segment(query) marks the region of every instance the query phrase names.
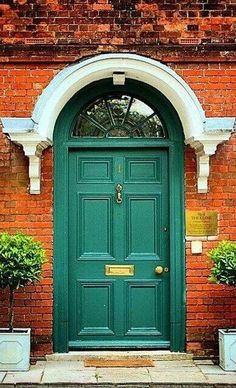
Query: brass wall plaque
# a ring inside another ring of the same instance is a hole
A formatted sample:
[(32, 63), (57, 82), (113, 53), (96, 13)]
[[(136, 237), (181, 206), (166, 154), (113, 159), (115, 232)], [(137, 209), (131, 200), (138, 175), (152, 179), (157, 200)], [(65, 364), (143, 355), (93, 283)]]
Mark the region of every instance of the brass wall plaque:
[(105, 265), (105, 275), (110, 276), (134, 276), (134, 265)]
[(186, 235), (189, 236), (216, 236), (218, 233), (218, 213), (215, 211), (191, 211), (187, 210), (186, 213)]

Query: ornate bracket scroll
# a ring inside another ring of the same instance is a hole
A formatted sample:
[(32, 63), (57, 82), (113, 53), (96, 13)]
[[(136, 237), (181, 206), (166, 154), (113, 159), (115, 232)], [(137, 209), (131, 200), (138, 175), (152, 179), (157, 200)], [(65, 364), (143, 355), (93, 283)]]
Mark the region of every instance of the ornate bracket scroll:
[(23, 146), (24, 153), (29, 159), (29, 168), (30, 190), (30, 194), (39, 194), (40, 192), (41, 161), (42, 153), (45, 148), (46, 148), (53, 143), (50, 140), (41, 136), (35, 132), (36, 128), (35, 127), (36, 125), (32, 119), (28, 118), (3, 118), (1, 119), (3, 126), (3, 132), (8, 134), (9, 138), (14, 142), (18, 144)]
[(30, 194), (40, 194), (40, 188), (41, 166), (41, 158), (43, 150), (52, 144), (48, 139), (44, 139), (35, 133), (26, 133), (22, 134), (18, 133), (9, 134), (11, 140), (16, 143), (22, 145), (25, 154), (29, 159), (29, 167), (30, 189)]
[(210, 170), (209, 165), (210, 156), (214, 154), (218, 145), (223, 142), (229, 140), (231, 133), (229, 132), (220, 132), (218, 133), (211, 134), (206, 133), (196, 139), (193, 137), (185, 141), (185, 143), (190, 145), (191, 147), (195, 149), (196, 154), (197, 158), (197, 185), (199, 193), (208, 193), (208, 179)]

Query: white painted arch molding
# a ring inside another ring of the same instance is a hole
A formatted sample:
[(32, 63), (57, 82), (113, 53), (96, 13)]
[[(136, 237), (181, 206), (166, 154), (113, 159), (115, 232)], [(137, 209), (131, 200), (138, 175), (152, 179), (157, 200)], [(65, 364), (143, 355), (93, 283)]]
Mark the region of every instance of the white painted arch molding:
[(163, 93), (172, 104), (178, 113), (183, 126), (185, 137), (187, 139), (203, 132), (205, 123), (205, 115), (197, 98), (193, 92), (183, 79), (176, 74), (173, 70), (157, 61), (142, 56), (131, 54), (109, 54), (107, 55), (100, 55), (69, 66), (56, 75), (55, 77), (41, 95), (35, 107), (32, 117), (33, 121), (38, 124), (38, 132), (41, 136), (46, 137), (52, 140), (55, 123), (58, 116), (65, 105), (73, 95), (87, 85), (91, 83), (102, 79), (111, 78), (114, 72), (124, 72), (126, 77), (147, 83)]
[[(119, 72), (123, 72), (126, 78), (138, 80), (150, 85), (163, 93), (176, 109), (182, 124), (185, 138), (185, 142), (191, 144), (196, 150), (198, 162), (199, 188), (200, 192), (207, 192), (207, 177), (209, 172), (205, 166), (209, 161), (210, 152), (221, 142), (228, 139), (230, 135), (230, 131), (222, 131), (223, 120), (220, 126), (218, 121), (217, 128), (211, 123), (211, 128), (214, 133), (214, 147), (209, 147), (209, 143), (212, 139), (211, 132), (206, 133), (208, 119), (206, 119), (204, 112), (195, 94), (183, 79), (167, 66), (159, 62), (149, 58), (134, 54), (129, 54), (121, 53), (119, 54), (106, 54), (98, 55), (68, 66), (57, 74), (45, 89), (39, 98), (37, 102), (31, 118), (27, 119), (2, 118), (2, 122), (4, 127), (4, 132), (9, 134), (12, 140), (23, 145), (26, 150), (24, 143), (29, 143), (31, 136), (34, 136), (35, 146), (35, 155), (26, 153), (33, 162), (36, 160), (40, 163), (40, 154), (38, 150), (45, 148), (46, 144), (51, 144), (53, 139), (53, 133), (56, 121), (62, 109), (72, 96), (88, 84), (99, 80), (113, 77), (113, 73)], [(40, 188), (35, 175), (34, 180), (32, 179), (30, 192), (35, 194), (40, 192)], [(204, 159), (204, 168), (200, 168), (204, 156), (209, 157)], [(228, 118), (231, 119), (228, 130), (232, 127), (233, 118)], [(40, 174), (40, 168), (34, 170)], [(37, 156), (37, 159), (33, 158), (33, 156)]]

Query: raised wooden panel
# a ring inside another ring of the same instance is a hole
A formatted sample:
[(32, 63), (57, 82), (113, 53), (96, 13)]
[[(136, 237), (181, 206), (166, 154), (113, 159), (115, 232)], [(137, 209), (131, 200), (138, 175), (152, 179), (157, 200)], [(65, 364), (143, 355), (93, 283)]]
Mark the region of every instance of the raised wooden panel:
[(114, 308), (114, 299), (113, 282), (77, 281), (77, 296), (76, 294), (77, 302), (77, 331), (78, 335), (114, 335), (114, 318), (113, 314)]
[(113, 159), (111, 158), (90, 158), (92, 157), (82, 158), (78, 157), (77, 160), (78, 171), (77, 174), (77, 181), (80, 182), (86, 183), (99, 182), (108, 182), (112, 181), (113, 169)]
[(113, 230), (112, 219), (113, 205), (112, 196), (108, 196), (95, 194), (85, 194), (81, 195), (78, 195), (78, 218), (77, 225), (79, 225), (77, 234), (79, 243), (79, 253), (78, 257), (81, 259), (94, 259), (98, 258), (101, 260), (108, 259), (112, 259), (112, 244), (113, 240), (112, 238)]
[(126, 335), (162, 335), (164, 314), (163, 303), (163, 280), (151, 281), (141, 281), (134, 281), (126, 282), (126, 298), (127, 302), (126, 315)]
[(128, 182), (144, 182), (142, 183), (153, 182), (160, 183), (161, 179), (161, 158), (126, 158), (125, 163), (126, 164), (125, 169), (125, 181)]
[(151, 194), (147, 195), (127, 195), (127, 231), (126, 235), (127, 241), (126, 243), (128, 248), (127, 255), (127, 259), (157, 259), (159, 250), (160, 238), (159, 232), (160, 230), (160, 196), (155, 196)]

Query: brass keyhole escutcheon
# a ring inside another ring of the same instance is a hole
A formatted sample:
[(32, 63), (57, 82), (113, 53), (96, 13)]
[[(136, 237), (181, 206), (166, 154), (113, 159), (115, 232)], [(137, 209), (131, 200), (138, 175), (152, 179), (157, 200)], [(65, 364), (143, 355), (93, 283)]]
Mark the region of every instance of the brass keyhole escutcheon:
[(116, 187), (116, 202), (119, 204), (123, 203), (122, 202), (122, 194), (123, 186), (121, 184), (117, 184)]

